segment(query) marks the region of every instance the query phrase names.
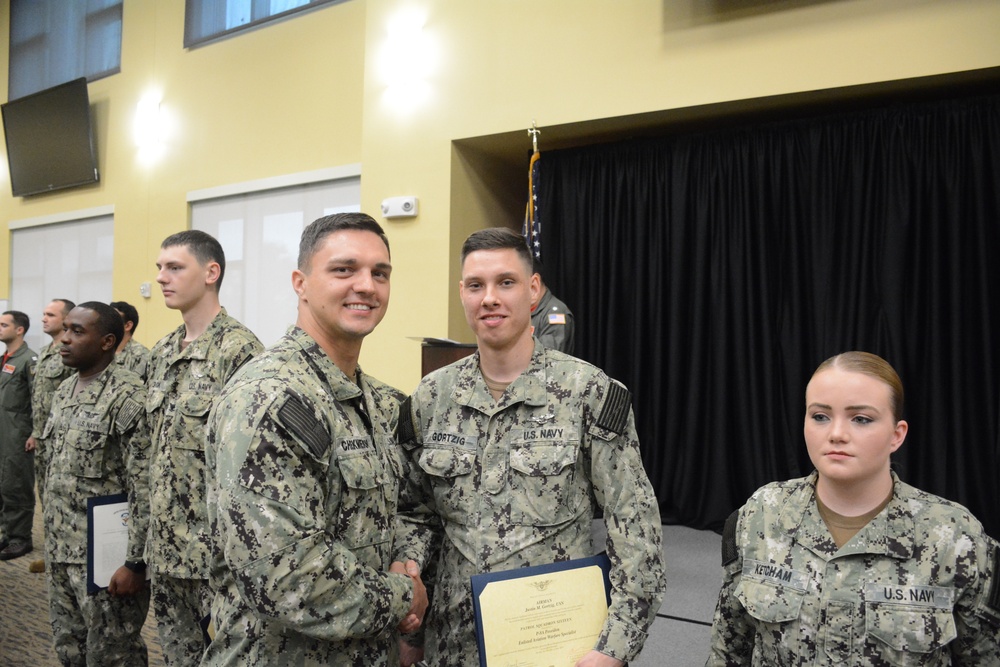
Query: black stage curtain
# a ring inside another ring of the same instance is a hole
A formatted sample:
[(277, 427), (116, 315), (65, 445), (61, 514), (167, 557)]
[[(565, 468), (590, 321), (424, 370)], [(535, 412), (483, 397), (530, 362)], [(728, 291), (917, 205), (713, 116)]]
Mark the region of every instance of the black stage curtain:
[(998, 433), (1000, 328), (1000, 96), (891, 107), (678, 137), (547, 152), (542, 155), (539, 197), (546, 281), (575, 313), (577, 353), (630, 386), (645, 466), (656, 490), (664, 522), (718, 529), (726, 516), (762, 484), (811, 472), (802, 434), (805, 386), (815, 366), (834, 353), (858, 348), (880, 354), (896, 367), (904, 382), (909, 436), (892, 464), (905, 481), (968, 506), (993, 535), (1000, 535), (1000, 437)]

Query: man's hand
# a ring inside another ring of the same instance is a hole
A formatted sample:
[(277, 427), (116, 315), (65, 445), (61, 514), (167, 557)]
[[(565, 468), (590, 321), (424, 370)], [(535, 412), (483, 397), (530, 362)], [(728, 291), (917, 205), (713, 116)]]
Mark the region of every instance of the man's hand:
[(408, 575), (413, 582), (414, 591), (410, 609), (398, 626), (399, 631), (404, 634), (408, 634), (414, 632), (420, 628), (428, 605), (428, 599), (425, 587), (421, 580), (419, 567), (415, 561), (409, 560), (404, 564), (398, 561), (393, 562), (389, 568), (389, 572)]
[(28, 452), (35, 450), (37, 446), (37, 440), (33, 436), (29, 436), (25, 444), (25, 451)]
[(423, 647), (416, 647), (411, 645), (404, 639), (400, 638), (398, 641), (400, 657), (400, 667), (411, 667), (423, 659), (424, 651)]
[(591, 650), (586, 654), (577, 662), (575, 667), (623, 667), (624, 662), (595, 650)]
[(116, 570), (111, 579), (108, 588), (109, 594), (113, 596), (132, 596), (141, 590), (145, 585), (145, 573), (137, 573), (122, 565)]

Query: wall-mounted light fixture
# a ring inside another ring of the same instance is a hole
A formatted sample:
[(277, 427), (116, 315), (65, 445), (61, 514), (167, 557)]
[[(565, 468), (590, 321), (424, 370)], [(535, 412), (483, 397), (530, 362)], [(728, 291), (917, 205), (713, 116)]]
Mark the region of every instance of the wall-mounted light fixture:
[(385, 98), (388, 103), (404, 110), (412, 109), (426, 101), (430, 94), (429, 78), (436, 66), (437, 56), (435, 45), (425, 32), (426, 15), (417, 9), (408, 9), (395, 14), (387, 26), (387, 37), (381, 53), (380, 66), (381, 77), (386, 86)]
[(164, 135), (164, 120), (160, 105), (160, 95), (156, 93), (146, 93), (137, 104), (133, 127), (134, 137), (138, 150), (138, 155), (140, 162), (147, 164), (152, 162), (162, 155)]

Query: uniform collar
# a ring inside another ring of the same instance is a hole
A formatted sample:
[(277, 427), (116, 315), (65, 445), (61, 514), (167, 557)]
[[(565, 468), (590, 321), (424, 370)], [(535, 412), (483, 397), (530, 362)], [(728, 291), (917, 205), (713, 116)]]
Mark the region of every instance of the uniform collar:
[(207, 358), (211, 342), (216, 333), (222, 326), (224, 320), (229, 318), (225, 308), (221, 308), (204, 332), (188, 344), (183, 350), (178, 350), (186, 332), (186, 327), (183, 323), (172, 333), (173, 339), (171, 347), (175, 354), (175, 359), (187, 358), (203, 360)]
[(913, 516), (906, 504), (906, 487), (894, 472), (890, 472), (893, 482), (893, 497), (889, 504), (840, 550), (836, 547), (820, 515), (815, 500), (815, 489), (818, 473), (814, 471), (787, 499), (778, 519), (781, 529), (797, 542), (825, 559), (856, 554), (876, 554), (905, 560), (912, 556), (915, 542), (914, 534), (915, 530)]
[(546, 361), (545, 348), (535, 338), (533, 352), (528, 367), (509, 385), (501, 402), (495, 402), (486, 385), (479, 367), (479, 350), (459, 363), (458, 373), (451, 398), (458, 404), (467, 406), (483, 413), (491, 415), (519, 402), (532, 407), (545, 407), (548, 402), (546, 387)]
[[(77, 396), (73, 397), (71, 390), (69, 402), (72, 404), (79, 404), (90, 405), (95, 404), (99, 401), (104, 389), (107, 385), (108, 376), (116, 369), (116, 364), (111, 363), (94, 378)], [(73, 382), (74, 389), (79, 380), (79, 374), (74, 369)]]
[(360, 366), (357, 367), (358, 385), (351, 381), (309, 334), (298, 326), (292, 326), (286, 334), (299, 346), (310, 361), (325, 377), (335, 400), (340, 401), (346, 401), (360, 396), (364, 393), (362, 388), (366, 386), (367, 382)]

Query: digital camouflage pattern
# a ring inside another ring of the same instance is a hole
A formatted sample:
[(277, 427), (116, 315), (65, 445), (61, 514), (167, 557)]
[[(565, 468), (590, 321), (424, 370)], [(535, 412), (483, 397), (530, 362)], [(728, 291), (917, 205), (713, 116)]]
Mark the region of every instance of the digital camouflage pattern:
[(766, 485), (757, 491), (740, 510), (731, 536), (723, 541), (724, 577), (714, 620), (709, 667), (748, 665), (801, 665), (869, 667), (904, 665), (997, 667), (1000, 663), (1000, 588), (997, 581), (997, 546), (964, 507), (904, 484), (893, 473), (894, 495), (888, 506), (838, 551), (815, 505), (816, 472), (810, 477)]
[(591, 529), (596, 506), (603, 509), (608, 536), (606, 546), (611, 563), (612, 600), (607, 621), (594, 649), (628, 662), (639, 653), (661, 602), (665, 586), (661, 545), (661, 528), (656, 499), (641, 462), (628, 391), (592, 365), (536, 343), (529, 367), (508, 387), (498, 403), (490, 394), (479, 369), (479, 352), (426, 376), (401, 409), (399, 439), (407, 453), (406, 482), (401, 494), (395, 559), (412, 558), (425, 567), (439, 548), (432, 606), (426, 619), (425, 656), (429, 666), (478, 666), (470, 575), (592, 556)]
[(35, 460), (36, 481), (40, 498), (44, 500), (45, 477), (47, 466), (43, 433), (50, 411), (53, 397), (56, 390), (62, 382), (77, 371), (63, 364), (59, 351), (61, 344), (54, 340), (41, 349), (35, 369), (32, 396), (32, 429), (31, 436), (36, 439)]
[(115, 363), (137, 374), (143, 381), (147, 381), (150, 355), (150, 350), (140, 343), (133, 339), (129, 339), (122, 351), (116, 353), (115, 358)]
[(87, 594), (87, 565), (50, 563), (47, 568), (49, 579), (49, 606), (55, 651), (61, 665), (75, 666), (93, 665), (123, 667), (145, 667), (148, 663), (147, 648), (140, 632), (148, 612), (150, 593), (148, 586), (134, 596), (112, 597), (105, 589), (95, 594)]
[(149, 516), (149, 485), (148, 470), (150, 443), (144, 407), (146, 389), (138, 376), (111, 363), (74, 397), (78, 375), (63, 383), (52, 398), (51, 415), (42, 434), (49, 449), (48, 487), (44, 507), (46, 552), (50, 582), (50, 613), (56, 652), (62, 664), (146, 665), (146, 647), (139, 634), (149, 608), (149, 588), (129, 597), (111, 597), (106, 589), (92, 595), (87, 593), (87, 500), (92, 497), (124, 493), (129, 501), (127, 561), (143, 560)]
[(358, 371), (358, 386), (349, 380), (306, 332), (294, 326), (281, 340), (249, 364), (227, 386), (210, 420), (209, 465), (214, 474), (209, 505), (217, 546), (212, 582), (217, 591), (212, 610), (217, 632), (202, 665), (398, 666), (394, 629), (411, 608), (412, 582), (407, 576), (387, 573), (391, 560), (392, 531), (400, 476), (400, 457), (394, 438), (400, 393)]
[(37, 356), (23, 343), (7, 360), (0, 371), (0, 538), (15, 541), (31, 542), (31, 534), (35, 502), (34, 477), (34, 453), (25, 451), (25, 444), (32, 432), (32, 418), (31, 403), (33, 379)]
[(534, 328), (533, 335), (541, 341), (547, 348), (561, 351), (571, 355), (574, 353), (574, 332), (575, 326), (573, 314), (566, 305), (553, 294), (547, 287), (545, 292), (531, 316), (531, 321)]
[(102, 371), (76, 397), (72, 395), (78, 381), (78, 375), (62, 384), (53, 398), (50, 418), (43, 435), (50, 449), (46, 501), (43, 508), (46, 528), (46, 552), (49, 562), (83, 564), (87, 563), (87, 499), (94, 497), (123, 493), (127, 494), (129, 503), (127, 560), (143, 561), (149, 520), (149, 479), (148, 474), (150, 439), (143, 408), (146, 390), (138, 376), (112, 364)]
[[(203, 594), (208, 581), (211, 552), (211, 534), (207, 515), (205, 451), (208, 414), (225, 384), (242, 365), (263, 348), (252, 332), (222, 309), (204, 332), (182, 350), (181, 346), (186, 330), (184, 324), (159, 341), (151, 351), (146, 406), (153, 446), (151, 465), (151, 522), (146, 560), (153, 574), (154, 611), (159, 639), (168, 665), (194, 666), (199, 661), (204, 644), (201, 620), (211, 612), (207, 606), (194, 616), (189, 611), (208, 596)], [(174, 579), (194, 580), (188, 587)]]
[[(156, 628), (160, 646), (164, 647), (163, 656), (164, 664), (168, 667), (181, 667), (199, 665), (207, 644), (206, 634), (201, 623), (209, 616), (212, 602), (212, 592), (208, 580), (171, 577), (161, 573), (156, 576), (152, 599), (154, 617), (158, 620)], [(158, 619), (167, 619), (166, 623)]]
[(205, 443), (208, 414), (226, 382), (247, 361), (263, 348), (253, 333), (223, 310), (214, 319), (206, 331), (181, 351), (180, 344), (185, 334), (185, 325), (181, 326), (158, 342), (151, 351), (146, 409), (153, 443), (151, 466), (151, 517), (148, 562), (154, 573), (163, 573), (180, 578), (208, 579), (211, 542), (205, 499)]

